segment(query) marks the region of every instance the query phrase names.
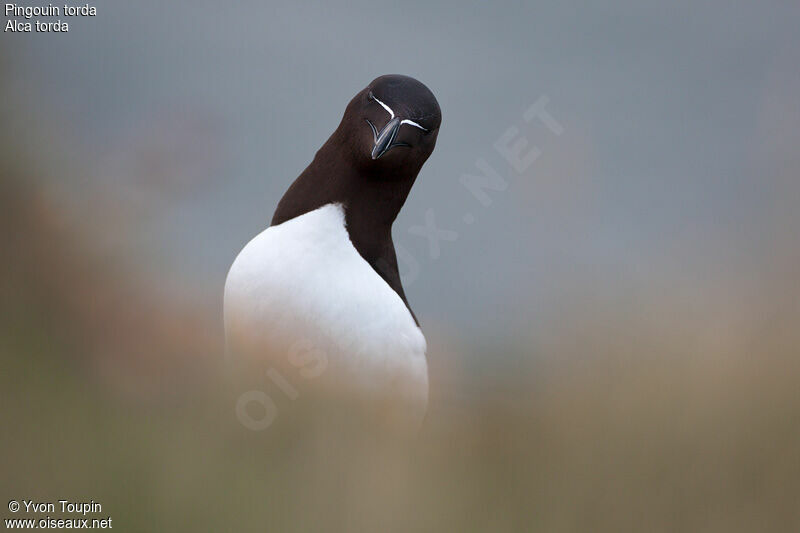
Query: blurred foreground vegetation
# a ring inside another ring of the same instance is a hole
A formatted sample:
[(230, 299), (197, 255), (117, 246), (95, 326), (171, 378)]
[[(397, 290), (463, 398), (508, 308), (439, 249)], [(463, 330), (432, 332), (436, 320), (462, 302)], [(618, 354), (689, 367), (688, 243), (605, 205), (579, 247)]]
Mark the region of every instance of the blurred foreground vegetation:
[[(36, 161), (21, 157), (8, 130), (4, 131), (0, 173), (0, 288), (0, 388), (1, 392), (0, 489), (3, 499), (99, 500), (119, 531), (626, 531), (781, 532), (800, 531), (800, 257), (792, 252), (778, 257), (726, 304), (694, 306), (664, 289), (623, 304), (601, 298), (579, 312), (561, 316), (535, 346), (502, 347), (503, 354), (487, 349), (482, 357), (493, 362), (491, 373), (464, 363), (441, 342), (431, 339), (431, 407), (423, 434), (410, 451), (350, 449), (325, 450), (326, 442), (275, 441), (269, 432), (251, 432), (237, 423), (224, 381), (216, 310), (204, 310), (148, 292), (146, 283), (120, 258), (96, 249), (85, 229), (66, 223), (37, 175)], [(310, 462), (309, 448), (324, 450)]]

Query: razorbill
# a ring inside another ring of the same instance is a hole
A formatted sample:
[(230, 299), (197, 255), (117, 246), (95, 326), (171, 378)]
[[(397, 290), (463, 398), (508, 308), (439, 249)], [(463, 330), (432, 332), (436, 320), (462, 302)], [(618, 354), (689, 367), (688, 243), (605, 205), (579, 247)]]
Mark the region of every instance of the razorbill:
[(253, 238), (236, 257), (227, 276), (224, 293), (224, 321), (227, 347), (234, 356), (261, 362), (264, 371), (283, 381), (293, 399), (310, 391), (343, 391), (363, 404), (378, 406), (406, 427), (418, 427), (425, 414), (429, 394), (425, 340), (402, 287), (391, 229), (421, 168), (434, 149), (442, 116), (436, 98), (424, 84), (408, 76), (387, 75), (376, 78), (350, 101), (339, 126), (280, 200), (269, 227)]

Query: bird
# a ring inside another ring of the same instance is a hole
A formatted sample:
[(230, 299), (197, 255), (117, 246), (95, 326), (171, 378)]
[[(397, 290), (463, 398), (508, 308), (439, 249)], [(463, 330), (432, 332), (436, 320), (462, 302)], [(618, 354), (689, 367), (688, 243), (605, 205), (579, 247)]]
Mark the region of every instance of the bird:
[(224, 285), (223, 317), (227, 350), (234, 358), (256, 364), (255, 374), (267, 373), (289, 399), (312, 398), (328, 410), (344, 397), (344, 405), (360, 405), (382, 421), (410, 433), (418, 432), (425, 416), (429, 393), (426, 339), (404, 293), (391, 229), (424, 163), (433, 152), (441, 122), (441, 109), (431, 90), (420, 81), (405, 75), (380, 75), (350, 100), (337, 128), (317, 152), (308, 167), (294, 180), (278, 203), (269, 226), (250, 240), (233, 260)]

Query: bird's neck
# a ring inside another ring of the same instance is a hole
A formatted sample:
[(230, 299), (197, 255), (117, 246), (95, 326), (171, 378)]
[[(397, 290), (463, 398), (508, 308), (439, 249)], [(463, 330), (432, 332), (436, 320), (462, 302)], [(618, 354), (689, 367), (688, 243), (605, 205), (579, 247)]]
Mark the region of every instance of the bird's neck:
[(392, 225), (404, 204), (419, 169), (409, 176), (395, 175), (380, 171), (381, 167), (377, 165), (360, 167), (354, 164), (354, 154), (349, 154), (337, 138), (336, 132), (317, 153), (314, 159), (289, 188), (279, 203), (272, 220), (273, 226), (297, 217), (331, 203), (340, 203), (344, 208), (347, 231), (356, 250), (408, 305), (401, 283), (391, 232)]
[(273, 217), (272, 225), (276, 225), (331, 203), (339, 203), (344, 206), (348, 216), (348, 220), (370, 225), (373, 230), (389, 230), (404, 204), (417, 175), (419, 169), (403, 169), (404, 174), (394, 173), (377, 164), (356, 164), (357, 157), (348, 151), (335, 134), (319, 150), (310, 164), (291, 185), (280, 201)]

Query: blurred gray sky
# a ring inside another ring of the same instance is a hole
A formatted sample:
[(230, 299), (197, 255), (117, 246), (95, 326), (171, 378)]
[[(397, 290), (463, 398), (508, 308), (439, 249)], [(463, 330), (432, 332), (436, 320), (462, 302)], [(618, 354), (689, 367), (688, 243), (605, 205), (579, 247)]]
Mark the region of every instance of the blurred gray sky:
[[(422, 323), (452, 329), (459, 337), (506, 338), (535, 333), (536, 325), (556, 321), (560, 300), (590, 301), (594, 290), (635, 291), (644, 286), (671, 293), (682, 286), (703, 287), (734, 269), (745, 277), (755, 260), (787, 243), (797, 244), (800, 119), (797, 97), (800, 92), (800, 10), (797, 3), (667, 2), (622, 2), (602, 7), (566, 2), (508, 4), (413, 1), (383, 5), (365, 1), (274, 4), (267, 2), (139, 2), (101, 1), (96, 18), (72, 19), (69, 34), (1, 35), (5, 74), (13, 89), (16, 111), (56, 149), (52, 157), (73, 167), (76, 175), (60, 176), (54, 162), (51, 178), (64, 184), (64, 203), (78, 217), (106, 210), (116, 220), (86, 219), (108, 243), (150, 272), (161, 287), (199, 295), (209, 306), (219, 302), (226, 270), (240, 248), (266, 225), (280, 196), (335, 128), (349, 99), (378, 74), (401, 73), (417, 77), (432, 89), (444, 111), (439, 140), (395, 226), (395, 241), (412, 255), (420, 268), (406, 291)], [(492, 147), (496, 139), (514, 125), (543, 153), (525, 174), (517, 174)], [(474, 172), (481, 156), (509, 181), (508, 191), (491, 193), (493, 203), (485, 208), (458, 183), (460, 175)], [(455, 242), (442, 242), (441, 257), (430, 258), (427, 241), (407, 230), (424, 223), (426, 210), (433, 209), (439, 227), (459, 232)], [(548, 110), (565, 128), (559, 137), (537, 123), (524, 124), (521, 113), (542, 95), (549, 97)]]

